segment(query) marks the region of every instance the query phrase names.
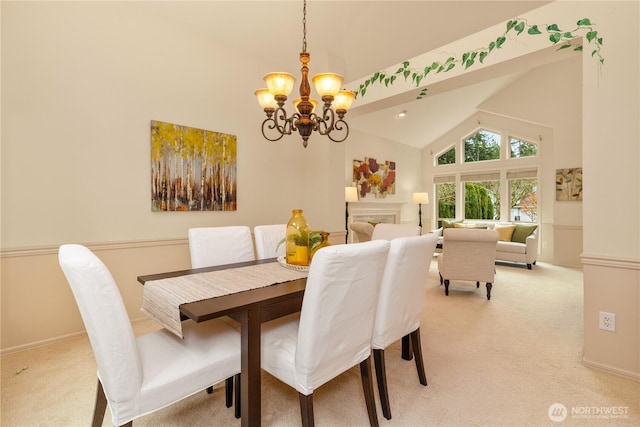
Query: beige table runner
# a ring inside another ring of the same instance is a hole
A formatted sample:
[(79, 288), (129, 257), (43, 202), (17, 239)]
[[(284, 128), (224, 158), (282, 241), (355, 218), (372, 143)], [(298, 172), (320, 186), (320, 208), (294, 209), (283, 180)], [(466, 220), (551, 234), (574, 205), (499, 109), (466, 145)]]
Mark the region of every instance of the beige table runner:
[(307, 277), (308, 272), (293, 270), (285, 268), (278, 263), (274, 262), (231, 269), (208, 272), (150, 281), (144, 284), (142, 312), (154, 319), (164, 327), (182, 338), (182, 332), (180, 314), (180, 305), (257, 288)]

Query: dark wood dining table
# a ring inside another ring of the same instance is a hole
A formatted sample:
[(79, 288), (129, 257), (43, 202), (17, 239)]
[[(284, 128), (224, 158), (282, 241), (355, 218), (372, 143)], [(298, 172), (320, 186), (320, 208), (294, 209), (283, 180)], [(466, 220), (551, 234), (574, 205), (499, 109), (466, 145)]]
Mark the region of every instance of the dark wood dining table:
[[(261, 422), (261, 323), (300, 311), (307, 278), (303, 278), (229, 294), (180, 305), (180, 314), (198, 323), (226, 315), (238, 321), (241, 327), (241, 426), (259, 426)], [(276, 262), (275, 258), (226, 265), (139, 276), (138, 281), (143, 284), (156, 280), (249, 266), (263, 263)]]

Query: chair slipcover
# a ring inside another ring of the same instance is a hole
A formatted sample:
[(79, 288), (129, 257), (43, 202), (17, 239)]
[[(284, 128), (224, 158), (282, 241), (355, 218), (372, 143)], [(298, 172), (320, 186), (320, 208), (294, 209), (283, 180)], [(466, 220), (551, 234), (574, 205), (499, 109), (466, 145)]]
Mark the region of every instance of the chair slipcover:
[(224, 226), (222, 227), (212, 227), (192, 228), (188, 230), (188, 236), (192, 268), (197, 268), (221, 265), (255, 260), (255, 256), (252, 238), (250, 228), (246, 226)]
[(389, 246), (389, 241), (380, 240), (356, 244), (328, 246), (317, 252), (311, 264), (301, 311), (299, 315), (292, 315), (263, 324), (262, 332), (262, 368), (298, 391), (300, 395), (311, 395), (314, 390), (352, 367), (369, 360), (371, 352), (371, 341), (380, 285)]
[(372, 344), (374, 349), (384, 349), (420, 326), (420, 320), (424, 298), (424, 293), (432, 258), (438, 238), (436, 234), (431, 233), (421, 236), (392, 239), (382, 282), (376, 315)]
[(443, 249), (438, 258), (438, 267), (441, 280), (445, 285), (445, 294), (448, 295), (449, 281), (454, 280), (475, 281), (478, 287), (480, 282), (487, 282), (487, 298), (490, 299), (491, 286), (494, 280), (496, 252), (498, 237), (498, 232), (494, 230), (454, 228), (446, 228), (443, 232)]
[(374, 227), (371, 239), (374, 240), (382, 239), (387, 240), (391, 240), (395, 238), (402, 237), (419, 236), (421, 233), (421, 226), (410, 224), (396, 224), (380, 223)]
[(389, 400), (385, 370), (384, 349), (403, 338), (409, 339), (409, 335), (413, 340), (413, 353), (420, 381), (423, 385), (427, 385), (420, 343), (420, 320), (424, 301), (425, 289), (432, 259), (439, 235), (430, 233), (422, 236), (396, 238), (390, 242), (390, 247), (382, 281), (375, 319), (372, 343), (376, 365), (376, 374), (378, 378), (378, 387), (384, 415), (387, 419), (391, 419)]
[[(260, 225), (254, 227), (254, 234), (257, 258), (258, 259), (262, 259), (273, 258), (279, 256), (284, 256), (286, 247), (285, 242), (278, 247), (279, 242), (286, 238), (286, 224), (275, 224), (273, 225)], [(276, 252), (276, 247), (278, 248)]]
[[(87, 248), (81, 245), (69, 244), (59, 247), (59, 263), (73, 292), (92, 346), (98, 367), (98, 378), (111, 410), (113, 424), (119, 426), (178, 401), (240, 372), (240, 335), (236, 330), (217, 320), (197, 324), (189, 320), (183, 324), (184, 340), (163, 329), (135, 337), (117, 285), (106, 266)], [(94, 416), (94, 425), (101, 425), (103, 414), (97, 412), (98, 404), (97, 400)]]

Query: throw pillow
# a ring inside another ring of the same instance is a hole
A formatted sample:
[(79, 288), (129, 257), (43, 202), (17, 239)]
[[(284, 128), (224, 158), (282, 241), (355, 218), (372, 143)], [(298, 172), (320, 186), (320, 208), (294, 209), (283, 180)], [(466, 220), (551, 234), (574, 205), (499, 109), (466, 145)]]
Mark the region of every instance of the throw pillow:
[(467, 228), (467, 225), (463, 223), (457, 222), (455, 223), (453, 223), (453, 227), (456, 228)]
[(513, 232), (511, 239), (512, 242), (526, 243), (526, 238), (533, 233), (536, 229), (538, 225), (522, 224), (516, 224), (515, 229)]
[(501, 241), (508, 241), (506, 242), (512, 241), (512, 236), (514, 231), (516, 227), (516, 225), (507, 225), (497, 224), (493, 227), (498, 233), (500, 242)]
[(445, 228), (453, 228), (454, 226), (454, 224), (461, 223), (463, 222), (461, 221), (442, 219), (441, 222), (443, 230)]

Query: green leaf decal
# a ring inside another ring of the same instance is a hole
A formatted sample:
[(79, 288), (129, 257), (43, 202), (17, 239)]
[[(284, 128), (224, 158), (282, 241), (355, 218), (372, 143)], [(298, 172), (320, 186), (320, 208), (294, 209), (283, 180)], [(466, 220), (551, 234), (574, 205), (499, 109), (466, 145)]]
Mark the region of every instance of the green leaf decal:
[(535, 25), (528, 29), (528, 34), (533, 35), (537, 35), (542, 34), (537, 25)]
[[(571, 48), (575, 51), (583, 51), (583, 46), (575, 46), (571, 44), (571, 39), (584, 35), (586, 41), (594, 46), (591, 53), (592, 57), (597, 57), (599, 66), (604, 65), (604, 59), (601, 54), (601, 49), (603, 45), (603, 38), (598, 36), (598, 32), (592, 28), (593, 24), (587, 17), (577, 21), (577, 27), (571, 31), (561, 31), (557, 24), (530, 25), (527, 21), (516, 17), (507, 22), (505, 32), (487, 45), (464, 53), (460, 57), (450, 56), (443, 62), (437, 60), (425, 66), (421, 72), (414, 68), (410, 68), (410, 61), (404, 60), (397, 70), (388, 77), (384, 71), (376, 72), (370, 77), (361, 83), (356, 95), (364, 96), (369, 86), (378, 83), (386, 87), (393, 85), (399, 75), (403, 76), (406, 82), (410, 75), (412, 84), (419, 86), (431, 72), (437, 73), (450, 71), (458, 65), (463, 66), (465, 70), (476, 64), (476, 60), (482, 63), (496, 49), (502, 48), (507, 41), (511, 42), (523, 33), (532, 36), (546, 33), (550, 42), (555, 45), (562, 42), (555, 51)], [(418, 94), (417, 99), (421, 99), (426, 93), (426, 88)], [(507, 40), (506, 36), (512, 29), (516, 32)]]

